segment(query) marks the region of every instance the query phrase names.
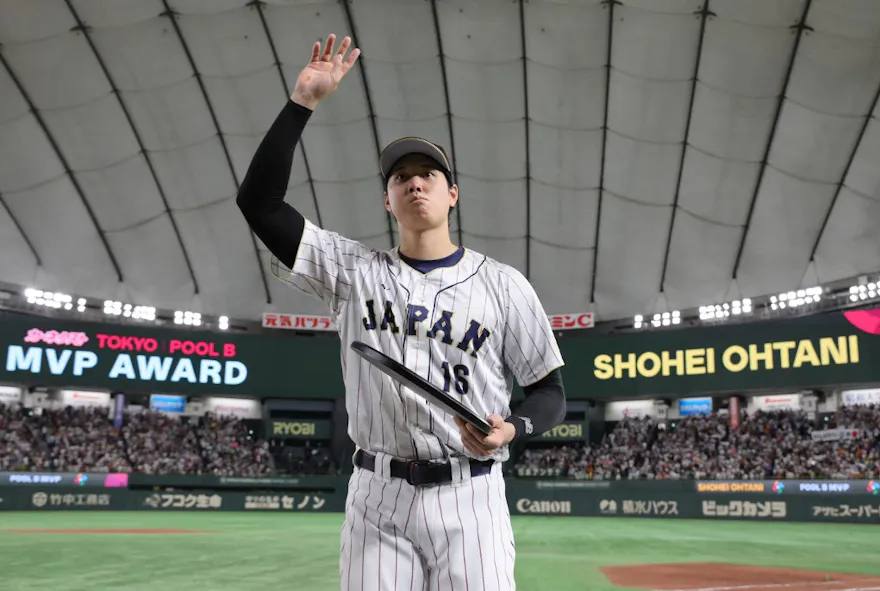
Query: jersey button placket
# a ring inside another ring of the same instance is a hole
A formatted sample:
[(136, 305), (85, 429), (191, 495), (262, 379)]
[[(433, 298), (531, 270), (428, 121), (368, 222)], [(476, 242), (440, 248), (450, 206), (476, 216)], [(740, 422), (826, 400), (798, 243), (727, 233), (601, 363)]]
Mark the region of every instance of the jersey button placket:
[[(420, 281), (416, 290), (416, 294), (414, 300), (414, 304), (421, 307), (426, 308), (425, 285), (425, 281)], [(416, 329), (416, 335), (415, 342), (420, 350), (426, 350), (426, 342), (424, 338), (425, 328), (420, 328), (417, 324)], [(418, 325), (424, 325), (425, 320), (422, 320)]]

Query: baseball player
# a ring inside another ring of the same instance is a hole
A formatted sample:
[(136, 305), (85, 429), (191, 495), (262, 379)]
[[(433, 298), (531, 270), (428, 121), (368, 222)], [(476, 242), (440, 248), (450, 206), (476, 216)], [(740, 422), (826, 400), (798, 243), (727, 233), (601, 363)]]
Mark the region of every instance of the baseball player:
[[(376, 250), (315, 225), (284, 201), (295, 148), (313, 110), (335, 90), (361, 54), (346, 36), (335, 52), (336, 35), (329, 36), (323, 49), (316, 41), (309, 62), (299, 75), (292, 94), (257, 149), (236, 201), (251, 227), (273, 254), (273, 274), (323, 301), (335, 319), (340, 337), (349, 434), (356, 446), (341, 536), (340, 573), (343, 590), (453, 589), (470, 590), (513, 590), (515, 547), (501, 469), (512, 440), (540, 434), (563, 421), (566, 408), (560, 369), (564, 363), (545, 313), (530, 283), (515, 269), (451, 242), (448, 220), (460, 196), (446, 152), (431, 141), (410, 137), (391, 142), (382, 152), (379, 165), (385, 183), (384, 204), (399, 224), (400, 245), (390, 250)], [(492, 425), (487, 437), (384, 375), (349, 350), (352, 340), (360, 340), (384, 352), (459, 399)], [(514, 414), (509, 407), (514, 378), (527, 396)]]

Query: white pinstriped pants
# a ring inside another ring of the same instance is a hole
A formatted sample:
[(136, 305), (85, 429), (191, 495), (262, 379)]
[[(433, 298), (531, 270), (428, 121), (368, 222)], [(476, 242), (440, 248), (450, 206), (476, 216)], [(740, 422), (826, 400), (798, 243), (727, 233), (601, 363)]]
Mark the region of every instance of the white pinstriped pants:
[(404, 480), (387, 476), (390, 457), (378, 453), (375, 473), (355, 466), (349, 481), (345, 519), (341, 532), (340, 575), (342, 591), (514, 591), (515, 545), (500, 464), (495, 464), (489, 474), (471, 478), (466, 459), (462, 461), (460, 471), (453, 466), (454, 483), (435, 486), (414, 487)]

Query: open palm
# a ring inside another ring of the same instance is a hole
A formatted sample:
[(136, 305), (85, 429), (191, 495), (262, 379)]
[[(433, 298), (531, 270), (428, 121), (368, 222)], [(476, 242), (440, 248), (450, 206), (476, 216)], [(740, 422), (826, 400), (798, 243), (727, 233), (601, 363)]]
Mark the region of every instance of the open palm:
[(296, 102), (313, 109), (322, 100), (335, 91), (342, 79), (355, 63), (360, 54), (360, 50), (356, 48), (349, 53), (347, 58), (345, 54), (353, 41), (346, 35), (334, 55), (335, 34), (329, 34), (323, 53), (321, 51), (321, 45), (319, 41), (313, 45), (310, 61), (299, 74), (291, 98)]

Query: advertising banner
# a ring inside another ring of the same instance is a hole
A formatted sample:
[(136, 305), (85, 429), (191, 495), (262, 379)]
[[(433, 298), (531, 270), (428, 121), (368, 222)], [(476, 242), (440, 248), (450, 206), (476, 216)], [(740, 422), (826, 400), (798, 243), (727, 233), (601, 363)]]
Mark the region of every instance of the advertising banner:
[(594, 326), (594, 315), (591, 313), (579, 313), (575, 314), (560, 314), (547, 316), (553, 330), (569, 330), (591, 328)]
[(696, 493), (744, 493), (786, 495), (816, 495), (839, 494), (856, 496), (877, 495), (880, 490), (880, 482), (869, 480), (761, 480), (727, 481), (695, 481)]
[(629, 400), (627, 401), (614, 401), (607, 404), (605, 410), (605, 420), (613, 422), (621, 421), (626, 418), (636, 418), (653, 417), (655, 413), (655, 409), (653, 400)]
[(295, 394), (304, 397), (327, 398), (340, 396), (343, 390), (339, 362), (339, 340), (334, 338), (302, 337), (291, 338), (289, 334), (226, 334), (203, 331), (60, 320), (0, 312), (0, 382), (68, 388), (103, 388), (135, 394), (223, 395), (228, 394), (261, 397), (290, 397)]
[(303, 315), (280, 313), (263, 313), (262, 326), (265, 328), (273, 328), (291, 330), (330, 331), (335, 331), (336, 327), (331, 317), (326, 316)]
[[(179, 395), (332, 398), (342, 396), (339, 340), (335, 334), (303, 336), (282, 330), (258, 334), (245, 334), (70, 321), (1, 312), (0, 317), (0, 383)], [(731, 394), (749, 395), (754, 391), (790, 391), (827, 386), (855, 389), (880, 382), (880, 309), (829, 313), (772, 321), (606, 335), (587, 331), (560, 331), (559, 346), (566, 362), (564, 377), (570, 399), (622, 400)], [(490, 332), (488, 346), (500, 335)]]
[(28, 487), (39, 486), (43, 487), (50, 486), (70, 487), (71, 486), (91, 488), (95, 487), (110, 488), (124, 488), (128, 486), (129, 473), (103, 473), (27, 472), (0, 472), (0, 487), (13, 486), (19, 486)]
[(130, 509), (152, 511), (244, 511), (305, 512), (339, 512), (344, 510), (345, 498), (344, 493), (334, 492), (311, 492), (257, 493), (232, 492), (209, 490), (207, 491), (166, 491), (162, 492), (134, 491), (130, 501)]
[[(822, 522), (880, 523), (880, 481), (726, 481), (698, 492), (693, 481), (580, 481), (507, 479), (505, 484), (509, 511), (514, 515), (528, 515), (730, 520)], [(67, 486), (0, 487), (0, 511), (106, 510), (214, 512), (218, 511), (259, 512), (342, 512), (345, 506), (346, 478), (338, 478), (335, 486), (310, 487), (303, 481), (308, 490), (279, 490), (266, 483), (250, 492), (205, 488), (188, 490), (96, 489)]]
[(699, 415), (710, 415), (713, 409), (712, 398), (708, 397), (703, 398), (691, 398), (678, 400), (678, 411), (680, 416), (683, 417)]
[(4, 404), (9, 405), (21, 403), (22, 399), (22, 392), (21, 388), (16, 387), (0, 386), (0, 404)]
[(186, 397), (177, 395), (170, 395), (152, 394), (150, 397), (150, 409), (154, 411), (175, 414), (183, 414), (186, 410)]
[(111, 404), (110, 392), (79, 391), (71, 390), (62, 390), (60, 393), (60, 401), (64, 406), (79, 407), (84, 407), (95, 406), (99, 407), (110, 408)]
[(856, 429), (836, 428), (835, 429), (815, 430), (811, 432), (811, 438), (815, 441), (837, 441), (851, 439), (856, 439), (859, 437), (860, 431)]
[(861, 405), (880, 405), (880, 389), (865, 389), (861, 390), (849, 390), (841, 392), (841, 401), (844, 406)]
[(567, 442), (582, 441), (586, 441), (589, 427), (589, 422), (563, 422), (552, 429), (542, 434), (539, 438), (548, 441)]
[(506, 484), (508, 503), (512, 515), (573, 516), (772, 521), (824, 521), (880, 523), (880, 481), (751, 481), (699, 482), (703, 491), (694, 491), (694, 482), (676, 481), (645, 481), (581, 482), (508, 480)]
[(755, 396), (750, 399), (747, 408), (747, 412), (752, 413), (756, 411), (761, 411), (768, 412), (784, 410), (797, 410), (801, 408), (800, 394), (781, 394), (777, 395)]
[(259, 401), (251, 399), (237, 398), (208, 397), (204, 401), (204, 410), (220, 416), (230, 416), (245, 419), (258, 419), (262, 417), (262, 406)]
[(130, 483), (131, 488), (148, 489), (181, 489), (216, 490), (230, 489), (277, 490), (298, 490), (302, 492), (312, 492), (320, 490), (346, 489), (348, 481), (348, 476), (318, 476), (296, 477), (282, 475), (270, 476), (220, 476), (204, 474), (147, 474), (136, 472), (131, 474)]
[(340, 492), (288, 492), (276, 494), (257, 494), (208, 490), (202, 491), (173, 491), (155, 492), (143, 490), (111, 490), (99, 491), (70, 488), (0, 489), (0, 510), (31, 511), (87, 510), (94, 511), (187, 511), (191, 512), (250, 511), (299, 513), (312, 512), (340, 512), (344, 510), (345, 494)]
[[(327, 331), (335, 331), (337, 328), (331, 317), (327, 316), (305, 315), (282, 313), (264, 313), (262, 319), (262, 327), (267, 328), (273, 328), (291, 330)], [(553, 330), (567, 330), (591, 328), (594, 326), (594, 313), (573, 313), (571, 314), (561, 314), (549, 315), (548, 319)]]
[(757, 390), (799, 389), (824, 386), (873, 384), (880, 381), (880, 309), (820, 314), (780, 320), (670, 330), (642, 331), (635, 333), (590, 336), (589, 331), (561, 338), (560, 346), (567, 363), (564, 372), (566, 383), (577, 384), (577, 388), (597, 398), (616, 398), (742, 392)]
[(332, 439), (333, 427), (331, 420), (313, 420), (309, 419), (303, 420), (292, 419), (288, 420), (271, 420), (268, 431), (269, 437), (284, 439)]
[(100, 510), (117, 511), (129, 509), (130, 492), (124, 489), (112, 491), (101, 491), (73, 488), (57, 489), (40, 488), (32, 490), (17, 489), (4, 490), (3, 493), (7, 498), (2, 508), (8, 510), (68, 511), (73, 510)]

